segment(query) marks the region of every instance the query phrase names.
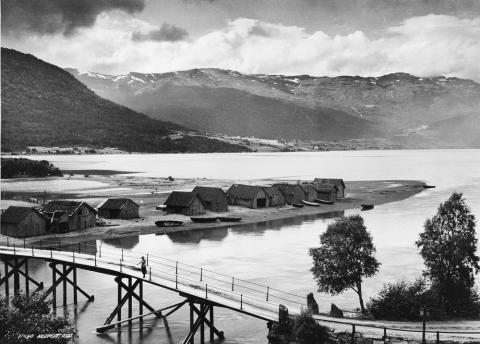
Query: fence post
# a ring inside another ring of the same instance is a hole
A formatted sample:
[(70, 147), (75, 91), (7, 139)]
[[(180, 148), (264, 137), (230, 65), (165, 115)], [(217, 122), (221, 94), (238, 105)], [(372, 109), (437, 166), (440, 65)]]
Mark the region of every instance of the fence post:
[(94, 257), (95, 267), (97, 266), (97, 258), (96, 253)]
[(387, 329), (388, 328), (384, 327), (384, 331), (383, 338), (381, 339), (386, 340), (387, 336)]
[(100, 244), (99, 249), (99, 258), (101, 258), (101, 247), (102, 247)]
[(439, 344), (440, 342), (440, 333), (438, 330), (436, 333), (436, 343)]
[(26, 248), (26, 240), (27, 239), (23, 238), (23, 245), (24, 243), (23, 247)]
[(123, 262), (124, 258), (124, 249), (122, 249), (121, 251), (122, 257), (121, 259)]
[(148, 267), (149, 263), (149, 255), (147, 252), (146, 257), (146, 264)]
[(175, 288), (178, 289), (178, 276), (176, 273), (175, 278)]
[(270, 300), (269, 299), (269, 286), (267, 286), (266, 301)]
[(175, 274), (178, 275), (178, 261), (176, 261), (176, 263)]
[(50, 250), (51, 256), (52, 259), (53, 257), (52, 247)]
[(13, 247), (14, 251), (14, 255), (16, 255), (16, 246), (14, 242)]
[(241, 294), (241, 300), (240, 309), (243, 309), (243, 294)]
[(352, 324), (352, 329), (351, 340), (351, 344), (354, 344), (355, 340), (355, 326), (356, 325)]
[(232, 291), (234, 291), (234, 277), (232, 277)]
[(423, 310), (423, 318), (422, 335), (422, 344), (426, 344), (426, 308), (424, 305)]
[(151, 267), (149, 267), (149, 279), (151, 282)]
[(120, 258), (120, 272), (122, 272), (122, 261)]
[(208, 298), (208, 284), (206, 284), (205, 294), (206, 298), (207, 300)]
[(203, 268), (200, 268), (200, 282), (202, 282), (203, 278)]
[(75, 260), (75, 251), (72, 251), (72, 261), (74, 264)]

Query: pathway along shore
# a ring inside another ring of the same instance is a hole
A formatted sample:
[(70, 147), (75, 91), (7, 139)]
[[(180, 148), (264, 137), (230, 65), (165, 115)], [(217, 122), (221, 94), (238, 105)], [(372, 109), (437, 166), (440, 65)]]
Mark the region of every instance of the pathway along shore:
[[(159, 228), (155, 225), (155, 221), (159, 220), (165, 215), (163, 211), (154, 209), (158, 205), (163, 204), (171, 190), (190, 190), (197, 185), (219, 186), (225, 188), (236, 181), (220, 181), (200, 179), (179, 180), (159, 188), (154, 193), (150, 192), (154, 183), (146, 178), (133, 179), (128, 177), (128, 185), (125, 181), (120, 183), (118, 177), (109, 181), (110, 188), (83, 190), (79, 195), (72, 192), (64, 193), (48, 194), (47, 201), (51, 199), (74, 199), (86, 201), (93, 206), (97, 206), (109, 197), (129, 197), (140, 205), (140, 218), (132, 220), (110, 220), (114, 226), (102, 227), (96, 227), (64, 234), (52, 234), (28, 238), (24, 241), (28, 244), (44, 240), (56, 239), (66, 243), (76, 243), (94, 240), (128, 237), (146, 234), (164, 234), (204, 230), (256, 224), (266, 224), (271, 221), (296, 218), (335, 217), (341, 216), (345, 210), (358, 209), (365, 203), (377, 205), (403, 200), (424, 190), (424, 183), (420, 181), (404, 180), (358, 181), (346, 182), (346, 198), (338, 200), (334, 205), (322, 205), (315, 207), (306, 206), (302, 208), (296, 208), (290, 206), (275, 208), (249, 209), (230, 205), (228, 213), (212, 213), (212, 215), (241, 217), (243, 221), (236, 223), (215, 222), (211, 223), (194, 223), (190, 222), (178, 227)], [(7, 208), (9, 203), (18, 203), (18, 199), (24, 199), (36, 193), (25, 189), (8, 191), (8, 199), (2, 199), (2, 208)], [(264, 180), (260, 181), (251, 181), (252, 184), (267, 185), (279, 181), (275, 180)], [(0, 234), (0, 244), (4, 244), (8, 241), (6, 236)], [(23, 244), (23, 239), (8, 238), (10, 243), (18, 242)], [(105, 182), (105, 176), (99, 176), (97, 180)], [(119, 184), (123, 189), (119, 190)]]

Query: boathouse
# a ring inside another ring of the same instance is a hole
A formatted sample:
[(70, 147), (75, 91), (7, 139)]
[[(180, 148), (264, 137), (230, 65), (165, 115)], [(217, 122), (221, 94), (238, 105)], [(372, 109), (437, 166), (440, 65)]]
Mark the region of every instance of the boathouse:
[(269, 206), (272, 207), (284, 206), (285, 204), (285, 198), (282, 192), (281, 193), (278, 189), (272, 186), (270, 187), (263, 187), (263, 189), (267, 195), (269, 202)]
[(187, 192), (173, 191), (169, 196), (165, 202), (167, 213), (177, 213), (189, 216), (193, 215), (197, 215), (204, 214), (206, 210), (204, 204), (196, 192)]
[(314, 184), (332, 184), (336, 186), (338, 190), (337, 193), (337, 198), (344, 198), (345, 196), (345, 190), (346, 188), (343, 179), (322, 178), (315, 178), (314, 180)]
[(314, 184), (312, 183), (302, 183), (301, 185), (304, 190), (305, 190), (306, 194), (306, 200), (310, 202), (316, 201), (314, 200), (318, 198), (317, 191), (317, 190)]
[(202, 201), (205, 207), (205, 209), (214, 212), (223, 212), (228, 211), (228, 200), (226, 195), (224, 191), (220, 188), (215, 187), (211, 187), (197, 186), (192, 191), (197, 193)]
[(262, 187), (258, 186), (247, 185), (241, 184), (233, 184), (227, 191), (226, 193), (229, 205), (234, 205), (246, 207), (255, 209), (258, 208), (264, 208), (269, 206), (269, 201), (266, 193)]
[(322, 200), (335, 202), (337, 198), (337, 194), (338, 190), (337, 186), (332, 184), (326, 183), (322, 184), (317, 184), (316, 188), (317, 190), (318, 199)]
[(48, 230), (49, 222), (47, 218), (34, 208), (29, 207), (9, 206), (1, 215), (1, 225), (0, 230), (1, 234), (14, 237), (28, 237), (46, 234)]
[(52, 201), (46, 204), (43, 209), (44, 215), (48, 216), (50, 220), (52, 230), (57, 233), (63, 233), (80, 230), (93, 227), (95, 226), (97, 211), (86, 202), (78, 201), (67, 201), (59, 200), (57, 201)]
[(139, 218), (139, 205), (130, 199), (126, 198), (110, 198), (105, 201), (98, 209), (99, 216), (104, 218), (113, 219), (128, 219)]
[(288, 204), (297, 204), (302, 203), (302, 200), (306, 200), (307, 198), (307, 194), (306, 192), (300, 184), (295, 184), (277, 183), (279, 184), (274, 184), (273, 186), (282, 192), (285, 198), (285, 202)]

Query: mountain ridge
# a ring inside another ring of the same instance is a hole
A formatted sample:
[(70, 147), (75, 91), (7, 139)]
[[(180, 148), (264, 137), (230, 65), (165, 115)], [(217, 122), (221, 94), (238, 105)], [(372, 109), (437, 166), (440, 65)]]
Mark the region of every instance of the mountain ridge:
[[(206, 68), (164, 73), (131, 73), (117, 76), (98, 73), (81, 73), (73, 69), (66, 69), (98, 94), (157, 118), (192, 127), (198, 130), (233, 135), (275, 138), (343, 140), (362, 138), (385, 138), (408, 145), (406, 138), (410, 137), (417, 147), (474, 147), (479, 145), (480, 137), (475, 132), (480, 121), (480, 85), (472, 80), (440, 76), (423, 78), (404, 73), (393, 73), (378, 77), (343, 76), (335, 77), (316, 77), (305, 75), (287, 76), (283, 75), (243, 74), (235, 71), (212, 68)], [(441, 124), (453, 118), (459, 118), (452, 135)]]
[[(23, 149), (28, 146), (85, 145), (93, 147), (116, 147), (123, 150), (141, 152), (186, 152), (245, 151), (245, 148), (204, 137), (186, 135), (187, 129), (173, 123), (152, 119), (143, 114), (100, 97), (63, 69), (43, 61), (32, 55), (1, 47), (2, 123), (2, 133), (1, 137), (2, 151)], [(178, 132), (183, 133), (179, 139), (173, 140), (169, 136)]]

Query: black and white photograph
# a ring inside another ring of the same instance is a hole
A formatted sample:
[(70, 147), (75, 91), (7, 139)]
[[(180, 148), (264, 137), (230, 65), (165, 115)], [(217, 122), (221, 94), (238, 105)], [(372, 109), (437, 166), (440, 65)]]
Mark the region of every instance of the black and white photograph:
[(0, 344), (205, 344), (476, 344), (480, 338), (480, 0), (1, 0), (1, 107)]

